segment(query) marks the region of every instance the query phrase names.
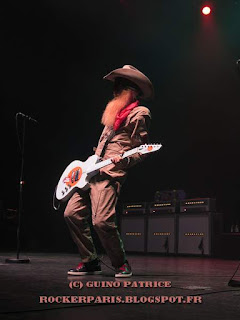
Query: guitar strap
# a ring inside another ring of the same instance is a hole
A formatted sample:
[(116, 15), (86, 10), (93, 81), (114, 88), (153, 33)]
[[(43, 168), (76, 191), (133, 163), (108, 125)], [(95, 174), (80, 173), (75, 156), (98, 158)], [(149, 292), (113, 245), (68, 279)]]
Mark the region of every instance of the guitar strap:
[(107, 146), (109, 142), (115, 135), (115, 131), (113, 129), (110, 134), (108, 136), (102, 149), (100, 156), (100, 158), (102, 158), (105, 152)]

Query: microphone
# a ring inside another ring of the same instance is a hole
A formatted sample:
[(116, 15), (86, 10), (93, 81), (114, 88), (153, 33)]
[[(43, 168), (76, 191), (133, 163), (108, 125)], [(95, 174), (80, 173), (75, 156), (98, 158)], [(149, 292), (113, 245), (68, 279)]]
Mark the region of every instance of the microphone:
[(39, 122), (35, 119), (31, 117), (20, 112), (19, 112), (15, 115), (18, 116), (19, 115), (25, 118), (30, 121), (32, 121), (36, 123), (37, 123)]
[(237, 66), (239, 65), (240, 61), (240, 60), (239, 58), (236, 62)]

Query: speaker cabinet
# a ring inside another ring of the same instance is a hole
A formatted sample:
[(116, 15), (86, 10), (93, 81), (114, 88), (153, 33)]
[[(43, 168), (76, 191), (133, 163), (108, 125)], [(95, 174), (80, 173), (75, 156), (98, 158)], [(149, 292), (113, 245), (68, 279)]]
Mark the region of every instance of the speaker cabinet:
[(151, 253), (155, 252), (162, 253), (176, 253), (176, 214), (157, 214), (148, 216), (147, 239), (147, 252)]
[(121, 220), (121, 237), (123, 241), (124, 247), (127, 252), (145, 252), (146, 250), (146, 216), (144, 215), (139, 215), (133, 214), (135, 215), (122, 215)]
[(221, 231), (222, 219), (222, 215), (218, 213), (204, 212), (206, 213), (199, 213), (189, 214), (191, 213), (184, 214), (180, 214), (178, 218), (178, 254), (204, 255), (213, 255), (215, 250), (217, 241), (216, 240)]

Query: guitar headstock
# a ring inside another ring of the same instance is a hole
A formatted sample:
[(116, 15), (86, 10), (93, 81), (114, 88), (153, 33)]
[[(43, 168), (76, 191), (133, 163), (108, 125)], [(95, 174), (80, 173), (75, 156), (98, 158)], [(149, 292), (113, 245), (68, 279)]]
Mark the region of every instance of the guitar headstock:
[(154, 152), (159, 150), (162, 146), (162, 144), (143, 144), (145, 145), (140, 145), (138, 148), (138, 152), (142, 154), (144, 154)]

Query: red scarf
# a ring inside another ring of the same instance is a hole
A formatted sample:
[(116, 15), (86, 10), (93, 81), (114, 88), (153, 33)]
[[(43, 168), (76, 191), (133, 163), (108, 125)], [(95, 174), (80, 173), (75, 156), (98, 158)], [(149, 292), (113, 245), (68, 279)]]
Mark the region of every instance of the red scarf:
[(130, 104), (119, 112), (116, 117), (114, 125), (114, 131), (117, 131), (121, 125), (122, 123), (127, 117), (131, 111), (132, 110), (139, 105), (139, 101), (138, 100)]

